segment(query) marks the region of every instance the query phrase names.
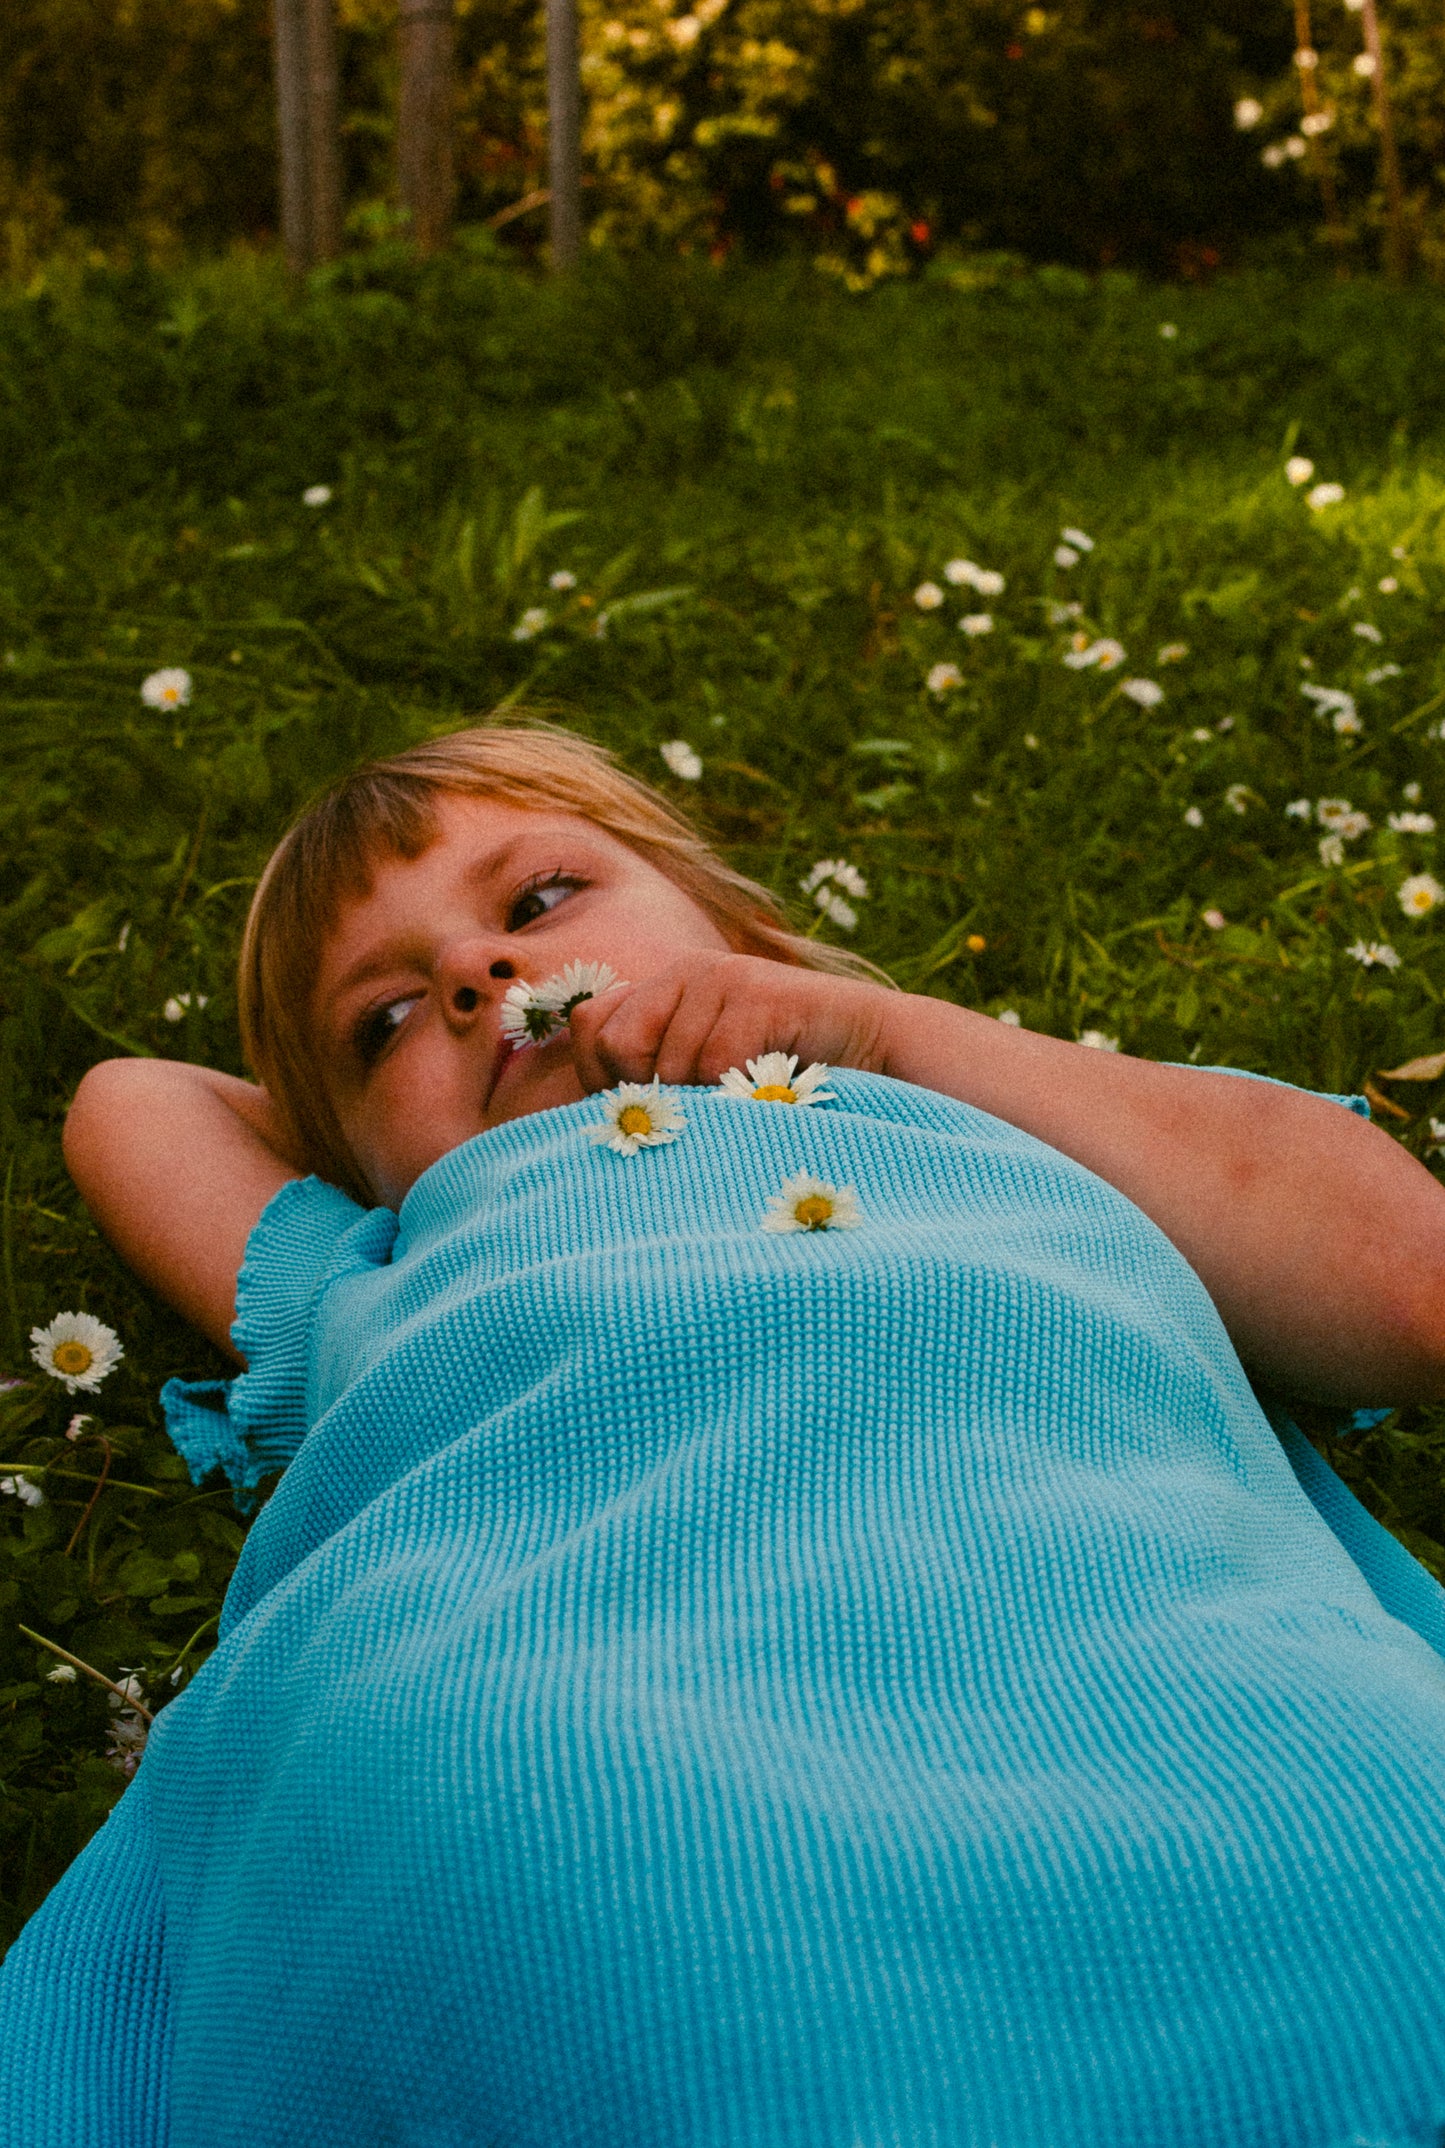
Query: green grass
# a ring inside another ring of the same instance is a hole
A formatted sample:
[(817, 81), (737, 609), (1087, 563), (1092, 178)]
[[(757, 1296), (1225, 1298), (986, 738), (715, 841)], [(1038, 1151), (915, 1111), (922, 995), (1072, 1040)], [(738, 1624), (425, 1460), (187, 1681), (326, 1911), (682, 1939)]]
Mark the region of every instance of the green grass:
[[(5, 774), (0, 796), (1, 1371), (26, 1379), (0, 1402), (0, 1463), (46, 1464), (42, 1507), (0, 1496), (0, 1944), (23, 1922), (121, 1790), (98, 1686), (50, 1683), (32, 1628), (111, 1676), (136, 1668), (154, 1705), (203, 1662), (243, 1529), (225, 1485), (192, 1488), (158, 1425), (161, 1380), (216, 1369), (207, 1348), (147, 1297), (98, 1240), (64, 1177), (57, 1136), (68, 1096), (92, 1059), (122, 1051), (179, 1054), (237, 1068), (231, 962), (250, 887), (274, 839), (303, 798), (353, 761), (511, 701), (556, 709), (697, 810), (733, 858), (808, 912), (796, 884), (817, 857), (846, 855), (871, 883), (853, 942), (909, 984), (1070, 1037), (1098, 1028), (1142, 1055), (1234, 1064), (1337, 1090), (1445, 1043), (1445, 913), (1407, 921), (1395, 893), (1408, 874), (1445, 869), (1437, 837), (1389, 830), (1401, 807), (1445, 813), (1445, 303), (1433, 293), (1255, 281), (1186, 292), (1001, 265), (853, 300), (799, 276), (634, 264), (557, 291), (464, 258), (425, 269), (376, 254), (292, 297), (269, 265), (107, 276), (0, 299), (0, 678)], [(1445, 1574), (1445, 1411), (1410, 1410), (1343, 1446), (1318, 1412), (1309, 1427), (1375, 1510)], [(127, 1350), (80, 1443), (63, 1438), (75, 1402), (27, 1364), (30, 1325), (79, 1306), (114, 1325)], [(1332, 867), (1286, 803), (1343, 796), (1373, 821)], [(911, 592), (961, 554), (1008, 578), (988, 603), (963, 587), (926, 613)], [(1397, 1084), (1399, 1139), (1423, 1155), (1445, 1088)], [(1343, 504), (1314, 514), (1281, 473), (1292, 452), (1347, 488)], [(141, 680), (164, 665), (192, 674), (191, 705), (168, 716), (141, 703)], [(1121, 640), (1128, 662), (1109, 674), (1063, 664), (1072, 630)], [(1342, 737), (1299, 690), (1307, 682), (1354, 693), (1364, 729)], [(682, 736), (705, 761), (699, 784), (673, 780), (657, 748)], [(1393, 942), (1401, 967), (1365, 969), (1345, 951), (1356, 940)], [(1075, 569), (1051, 562), (1065, 523), (1096, 539)], [(1166, 690), (1152, 709), (1119, 691), (1142, 676)], [(549, 610), (541, 635), (513, 638), (525, 608)], [(966, 638), (958, 615), (987, 608), (994, 631)], [(933, 695), (924, 677), (947, 661), (963, 683)]]

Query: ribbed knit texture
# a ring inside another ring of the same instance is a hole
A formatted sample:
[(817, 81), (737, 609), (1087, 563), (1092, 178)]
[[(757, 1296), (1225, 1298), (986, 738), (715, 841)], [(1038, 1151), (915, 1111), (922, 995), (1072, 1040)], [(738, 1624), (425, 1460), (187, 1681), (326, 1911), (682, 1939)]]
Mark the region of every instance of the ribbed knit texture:
[[(1435, 2148), (1445, 2115), (1445, 1685), (1439, 1591), (1370, 1587), (1391, 1562), (1342, 1497), (1329, 1526), (1263, 1418), (1203, 1286), (1152, 1224), (1092, 1174), (988, 1115), (902, 1084), (839, 1073), (833, 1107), (756, 1106), (689, 1089), (681, 1139), (625, 1159), (588, 1142), (596, 1100), (503, 1125), (434, 1165), (394, 1219), (308, 1181), (277, 1196), (249, 1246), (238, 1331), (253, 1367), (231, 1405), (176, 1418), (198, 1472), (212, 1449), (239, 1476), (300, 1447), (246, 1541), (214, 1657), (160, 1718), (134, 1786), (28, 1926), (0, 1972), (0, 2138), (8, 2148), (1272, 2148)], [(860, 1229), (780, 1237), (761, 1230), (767, 1197), (800, 1168), (857, 1189)]]

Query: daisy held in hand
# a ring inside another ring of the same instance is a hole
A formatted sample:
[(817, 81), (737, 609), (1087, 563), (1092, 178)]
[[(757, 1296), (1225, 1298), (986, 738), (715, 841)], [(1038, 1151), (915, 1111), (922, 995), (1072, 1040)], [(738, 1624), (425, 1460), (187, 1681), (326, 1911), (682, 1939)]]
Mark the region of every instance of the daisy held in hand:
[(773, 1052), (746, 1061), (746, 1076), (736, 1067), (729, 1067), (720, 1078), (719, 1087), (728, 1096), (742, 1100), (807, 1105), (834, 1100), (834, 1093), (820, 1087), (829, 1070), (823, 1062), (814, 1062), (797, 1074), (797, 1055)]

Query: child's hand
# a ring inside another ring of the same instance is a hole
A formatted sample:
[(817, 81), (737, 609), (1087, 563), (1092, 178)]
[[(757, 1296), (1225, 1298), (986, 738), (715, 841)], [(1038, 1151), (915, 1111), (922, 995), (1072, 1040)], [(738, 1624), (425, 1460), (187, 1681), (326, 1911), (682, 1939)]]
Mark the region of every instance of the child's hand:
[(797, 1054), (800, 1061), (882, 1070), (889, 1017), (905, 997), (880, 986), (745, 955), (700, 953), (637, 984), (620, 985), (577, 1006), (570, 1019), (573, 1059), (584, 1093), (594, 1093), (620, 1081), (647, 1082), (655, 1075), (669, 1085), (714, 1085), (725, 1070), (771, 1050)]

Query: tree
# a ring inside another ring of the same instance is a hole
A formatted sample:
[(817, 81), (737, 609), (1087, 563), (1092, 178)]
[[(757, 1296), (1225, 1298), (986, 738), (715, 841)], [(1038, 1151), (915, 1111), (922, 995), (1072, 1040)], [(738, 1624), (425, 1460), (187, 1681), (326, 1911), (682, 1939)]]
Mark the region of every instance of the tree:
[(399, 29), (401, 85), (397, 121), (398, 186), (402, 204), (409, 215), (412, 238), (419, 252), (430, 255), (445, 246), (450, 234), (454, 204), (455, 32), (452, 0), (400, 0)]
[(298, 274), (337, 254), (341, 240), (342, 208), (338, 131), (338, 84), (332, 0), (274, 0), (274, 64), (279, 148), (282, 237), (289, 265)]

